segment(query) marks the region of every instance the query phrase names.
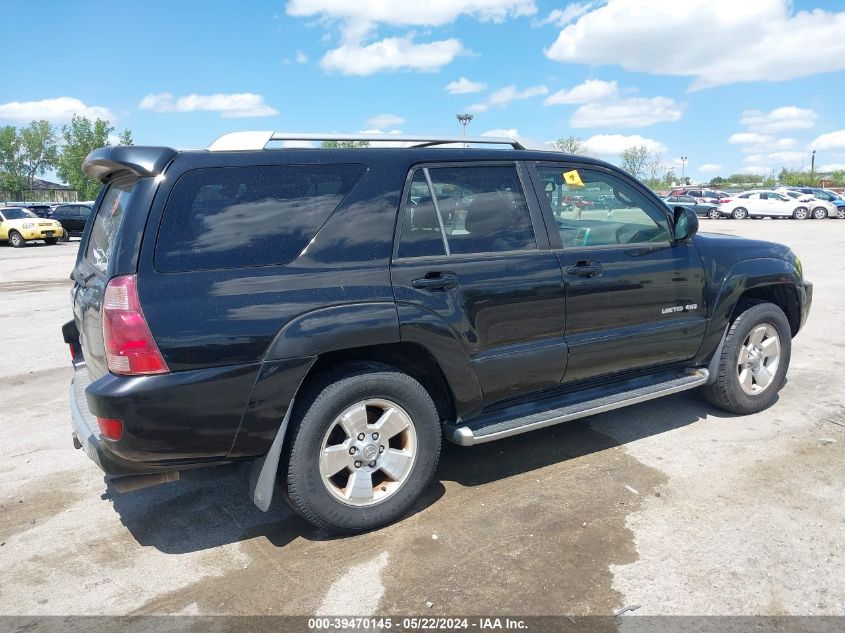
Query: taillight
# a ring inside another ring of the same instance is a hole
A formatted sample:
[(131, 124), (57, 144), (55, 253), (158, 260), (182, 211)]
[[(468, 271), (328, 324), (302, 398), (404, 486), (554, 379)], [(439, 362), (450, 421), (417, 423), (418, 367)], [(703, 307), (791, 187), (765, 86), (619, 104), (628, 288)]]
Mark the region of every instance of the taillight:
[(731, 202), (733, 200), (730, 198), (722, 198), (724, 199), (719, 199), (719, 204), (726, 204)]
[(102, 315), (103, 319), (103, 332), (106, 356), (109, 372), (120, 375), (140, 375), (169, 373), (168, 368), (151, 333), (140, 305), (137, 289), (137, 280), (135, 274), (116, 277), (110, 280), (105, 290)]
[(120, 440), (123, 432), (123, 423), (120, 419), (108, 418), (104, 418), (97, 416), (96, 419), (102, 436), (112, 440)]

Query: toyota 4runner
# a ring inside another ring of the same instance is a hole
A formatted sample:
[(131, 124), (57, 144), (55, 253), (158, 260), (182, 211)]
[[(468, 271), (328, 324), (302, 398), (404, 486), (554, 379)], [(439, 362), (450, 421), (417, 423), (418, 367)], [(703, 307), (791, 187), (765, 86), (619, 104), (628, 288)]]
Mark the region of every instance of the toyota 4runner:
[(780, 244), (698, 233), (698, 219), (689, 208), (669, 208), (654, 193), (617, 167), (586, 157), (527, 150), (512, 139), (387, 137), (405, 148), (271, 148), (284, 140), (386, 140), (378, 137), (251, 133), (227, 134), (202, 151), (126, 146), (97, 149), (88, 156), (82, 170), (104, 182), (73, 268), (73, 319), (62, 328), (75, 370), (70, 392), (74, 443), (99, 465), (118, 492), (212, 472), (227, 464), (251, 463), (250, 496), (265, 511), (278, 487), (303, 518), (331, 532), (354, 532), (384, 525), (406, 513), (435, 475), (442, 437), (465, 447), (687, 390), (698, 389), (711, 404), (742, 415), (771, 406), (785, 381), (792, 340), (806, 320), (813, 293), (796, 255)]

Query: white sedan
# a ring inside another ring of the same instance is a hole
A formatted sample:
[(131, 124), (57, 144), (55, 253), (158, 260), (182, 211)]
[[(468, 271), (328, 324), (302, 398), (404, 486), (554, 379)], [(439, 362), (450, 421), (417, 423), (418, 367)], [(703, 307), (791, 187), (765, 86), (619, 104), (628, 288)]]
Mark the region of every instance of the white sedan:
[(720, 209), (721, 213), (734, 219), (742, 219), (750, 217), (790, 217), (803, 220), (810, 216), (810, 209), (807, 203), (801, 202), (781, 193), (771, 190), (751, 190), (720, 200)]
[(802, 204), (805, 204), (810, 210), (811, 217), (815, 219), (824, 219), (828, 217), (836, 217), (837, 213), (836, 207), (833, 203), (818, 199), (813, 196), (798, 191), (783, 189), (778, 189), (777, 192), (786, 195)]

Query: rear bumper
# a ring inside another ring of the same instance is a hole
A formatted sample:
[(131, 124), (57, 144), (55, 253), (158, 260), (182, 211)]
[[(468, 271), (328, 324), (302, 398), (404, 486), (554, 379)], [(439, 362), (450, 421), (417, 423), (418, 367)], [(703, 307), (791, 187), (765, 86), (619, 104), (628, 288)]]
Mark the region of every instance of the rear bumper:
[[(190, 372), (161, 376), (137, 377), (120, 377), (109, 374), (91, 383), (85, 364), (76, 364), (69, 394), (73, 435), (86, 454), (109, 477), (169, 472), (221, 465), (233, 461), (227, 456), (237, 431), (244, 403), (233, 395), (241, 391), (245, 400), (249, 393), (254, 374), (242, 369), (234, 379), (242, 389), (227, 390), (226, 386), (232, 387), (232, 376), (209, 376), (207, 371), (199, 377)], [(118, 442), (102, 437), (96, 420), (97, 416), (121, 419), (124, 423), (123, 437)], [(228, 398), (220, 398), (221, 391), (230, 393)], [(222, 405), (223, 400), (230, 403), (228, 407)], [(219, 397), (212, 397), (216, 389)]]
[(64, 232), (65, 231), (61, 228), (41, 229), (38, 228), (34, 229), (30, 229), (21, 231), (22, 237), (26, 240), (35, 240), (53, 238), (58, 238), (63, 236)]

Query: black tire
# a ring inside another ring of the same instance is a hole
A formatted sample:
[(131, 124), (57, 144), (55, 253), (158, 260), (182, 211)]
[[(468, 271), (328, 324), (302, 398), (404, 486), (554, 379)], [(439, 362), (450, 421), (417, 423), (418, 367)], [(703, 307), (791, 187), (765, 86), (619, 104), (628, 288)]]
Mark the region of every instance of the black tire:
[(837, 210), (836, 215), (837, 219), (845, 219), (845, 207), (837, 207)]
[(812, 210), (812, 218), (820, 220), (826, 219), (828, 214), (826, 209), (823, 207), (817, 207)]
[[(333, 533), (345, 534), (374, 529), (397, 520), (408, 511), (432, 481), (439, 459), (441, 444), (441, 426), (435, 406), (428, 393), (416, 380), (390, 366), (374, 363), (346, 365), (312, 388), (294, 414), (291, 447), (282, 471), (287, 473), (286, 490), (289, 503), (303, 518), (317, 527)], [(324, 483), (319, 464), (324, 438), (342, 412), (359, 402), (375, 398), (386, 399), (401, 406), (412, 421), (416, 434), (416, 457), (400, 487), (382, 501), (366, 506), (349, 505), (334, 496)]]
[(13, 230), (8, 233), (8, 238), (11, 245), (16, 248), (21, 248), (26, 246), (26, 242), (18, 231)]
[(710, 209), (707, 214), (709, 219), (719, 219), (721, 216), (719, 209), (715, 208), (714, 209)]
[(47, 245), (54, 245), (58, 242), (59, 238), (45, 238), (44, 240)]
[[(715, 406), (735, 414), (748, 414), (761, 411), (771, 406), (784, 384), (791, 354), (791, 332), (789, 322), (781, 309), (772, 303), (758, 302), (738, 306), (737, 315), (729, 328), (722, 349), (715, 381), (703, 389), (703, 394), (706, 400)], [(752, 329), (761, 324), (769, 324), (776, 330), (780, 344), (780, 355), (778, 367), (773, 377), (771, 385), (760, 393), (755, 395), (748, 394), (742, 388), (737, 370), (740, 349)]]
[(748, 217), (748, 213), (746, 209), (742, 207), (736, 207), (731, 213), (732, 219), (744, 219)]
[(800, 220), (804, 220), (808, 218), (810, 214), (808, 209), (804, 207), (799, 207), (794, 210), (792, 215), (793, 219)]
[(64, 243), (69, 242), (70, 238), (68, 231), (64, 230), (63, 234), (59, 239), (59, 241)]

